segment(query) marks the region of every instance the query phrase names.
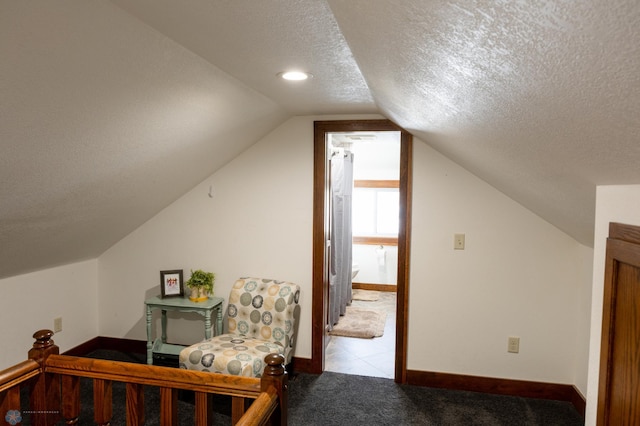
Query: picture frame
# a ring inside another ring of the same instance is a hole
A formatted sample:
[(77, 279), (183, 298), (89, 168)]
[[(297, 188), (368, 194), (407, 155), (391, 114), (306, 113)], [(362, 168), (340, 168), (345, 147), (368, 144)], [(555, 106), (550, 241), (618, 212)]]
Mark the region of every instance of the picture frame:
[(183, 270), (168, 270), (166, 271), (160, 271), (161, 285), (161, 298), (178, 297), (184, 297), (183, 278)]

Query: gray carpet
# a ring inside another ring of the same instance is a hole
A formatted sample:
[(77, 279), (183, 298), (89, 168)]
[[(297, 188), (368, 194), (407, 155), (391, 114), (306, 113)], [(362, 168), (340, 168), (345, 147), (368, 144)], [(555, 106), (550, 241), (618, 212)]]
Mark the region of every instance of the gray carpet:
[(584, 421), (572, 405), (565, 402), (492, 395), (473, 392), (455, 391), (396, 384), (389, 379), (345, 375), (339, 373), (325, 372), (319, 376), (303, 374), (297, 375), (291, 383), (289, 421), (291, 425), (489, 425), (517, 425), (574, 426), (583, 425)]
[[(526, 426), (530, 425), (559, 426), (582, 426), (584, 421), (572, 405), (566, 402), (493, 395), (471, 392), (446, 390), (415, 386), (399, 385), (388, 379), (356, 376), (324, 371), (323, 375), (295, 374), (290, 377), (289, 408), (289, 424), (293, 426), (302, 425), (352, 425), (440, 425), (444, 426), (457, 425)], [(92, 385), (90, 380), (81, 379), (81, 414), (79, 424), (92, 424)], [(145, 388), (146, 425), (159, 425), (159, 391), (155, 388)], [(112, 426), (125, 425), (124, 384), (113, 383), (113, 413)], [(193, 393), (183, 391), (179, 398), (179, 425), (193, 425)], [(230, 425), (230, 398), (216, 397), (214, 401), (215, 425)], [(95, 351), (91, 357), (144, 363), (144, 356), (110, 351)], [(27, 415), (23, 424), (29, 424)]]

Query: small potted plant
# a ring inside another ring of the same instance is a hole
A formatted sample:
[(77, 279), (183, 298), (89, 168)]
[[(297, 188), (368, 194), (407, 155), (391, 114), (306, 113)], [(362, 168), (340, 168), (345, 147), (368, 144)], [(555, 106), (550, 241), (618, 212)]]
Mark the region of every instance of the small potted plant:
[(215, 274), (211, 272), (206, 272), (199, 269), (195, 271), (191, 270), (191, 276), (188, 281), (185, 282), (186, 286), (191, 289), (191, 293), (189, 299), (195, 302), (207, 300), (209, 296), (213, 294), (213, 290), (215, 278)]

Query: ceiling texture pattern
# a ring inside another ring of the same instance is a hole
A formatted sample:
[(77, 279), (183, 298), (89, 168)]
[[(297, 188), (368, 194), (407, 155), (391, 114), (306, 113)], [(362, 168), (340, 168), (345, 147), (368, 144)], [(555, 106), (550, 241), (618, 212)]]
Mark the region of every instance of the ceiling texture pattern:
[[(596, 185), (640, 184), (640, 2), (633, 0), (468, 0), (440, 1), (414, 0), (104, 0), (87, 2), (80, 0), (0, 1), (0, 278), (97, 256), (293, 115), (380, 113), (583, 244), (592, 246)], [(276, 78), (276, 74), (292, 67), (313, 73), (312, 80), (290, 84)]]

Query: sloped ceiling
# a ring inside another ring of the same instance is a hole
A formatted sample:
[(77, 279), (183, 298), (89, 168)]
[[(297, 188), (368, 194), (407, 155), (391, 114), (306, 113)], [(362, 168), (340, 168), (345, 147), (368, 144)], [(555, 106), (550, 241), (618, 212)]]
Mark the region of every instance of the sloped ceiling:
[[(295, 0), (104, 0), (87, 2), (82, 0), (0, 0), (0, 278), (97, 256), (292, 115), (379, 112), (587, 246), (593, 244), (595, 185), (640, 183), (640, 26), (640, 4), (634, 0), (554, 1)], [(274, 76), (292, 66), (315, 74), (309, 82), (288, 85)]]

